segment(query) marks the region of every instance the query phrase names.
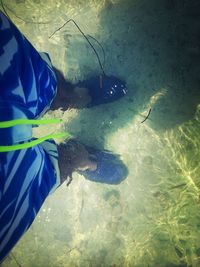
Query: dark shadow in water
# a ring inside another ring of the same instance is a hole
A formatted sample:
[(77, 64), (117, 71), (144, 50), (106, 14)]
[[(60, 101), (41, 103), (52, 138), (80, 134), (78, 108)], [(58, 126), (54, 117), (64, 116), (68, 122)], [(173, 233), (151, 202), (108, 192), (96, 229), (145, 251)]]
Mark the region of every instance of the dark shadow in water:
[[(199, 35), (200, 23), (199, 19), (200, 11), (200, 1), (156, 0), (148, 1), (144, 0), (131, 1), (133, 0), (122, 1), (117, 4), (112, 4), (112, 1), (106, 0), (104, 8), (99, 15), (100, 20), (99, 29), (95, 37), (101, 42), (105, 49), (106, 53), (106, 73), (109, 75), (115, 75), (126, 81), (129, 90), (128, 95), (117, 103), (112, 103), (107, 105), (103, 105), (88, 114), (86, 119), (84, 113), (79, 116), (78, 120), (82, 121), (86, 120), (91, 123), (88, 128), (93, 137), (91, 141), (85, 138), (80, 128), (80, 138), (89, 143), (94, 143), (97, 135), (101, 134), (101, 140), (97, 141), (99, 146), (104, 147), (104, 142), (106, 137), (102, 131), (99, 134), (99, 125), (105, 121), (112, 120), (112, 125), (107, 125), (105, 134), (111, 133), (124, 126), (133, 120), (134, 116), (138, 114), (142, 111), (151, 107), (152, 111), (149, 120), (150, 126), (156, 130), (163, 130), (171, 128), (192, 118), (194, 115), (197, 105), (200, 101), (200, 89), (199, 91), (200, 79), (197, 73), (200, 73), (200, 33)], [(165, 92), (154, 105), (150, 105), (150, 98), (160, 92)], [(88, 71), (84, 65), (80, 64), (81, 72), (87, 77), (91, 69)], [(76, 119), (69, 125), (73, 129), (77, 123)], [(98, 69), (98, 65), (94, 67), (95, 60), (91, 60), (96, 73)]]

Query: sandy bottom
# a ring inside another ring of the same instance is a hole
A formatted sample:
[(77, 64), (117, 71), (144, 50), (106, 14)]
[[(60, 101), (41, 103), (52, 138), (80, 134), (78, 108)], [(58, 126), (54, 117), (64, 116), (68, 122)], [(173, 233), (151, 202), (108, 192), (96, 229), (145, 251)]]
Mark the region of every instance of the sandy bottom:
[[(63, 71), (70, 80), (74, 82), (99, 73), (99, 65), (93, 52), (73, 24), (69, 24), (50, 39), (47, 37), (69, 19), (73, 18), (85, 33), (94, 36), (103, 45), (106, 55), (105, 70), (108, 75), (115, 75), (126, 81), (128, 93), (124, 98), (114, 103), (89, 109), (51, 112), (45, 116), (63, 118), (64, 122), (60, 127), (73, 134), (82, 142), (101, 148), (106, 148), (120, 154), (129, 169), (129, 176), (124, 182), (116, 186), (103, 185), (87, 181), (81, 176), (74, 174), (74, 180), (70, 186), (63, 185), (47, 199), (31, 228), (23, 237), (1, 267), (12, 267), (19, 266), (14, 258), (24, 267), (108, 267), (175, 267), (200, 266), (200, 166), (199, 162), (200, 154), (200, 89), (200, 64), (199, 5), (198, 1), (154, 0), (87, 0), (30, 1), (20, 0), (4, 0), (8, 13), (15, 23), (37, 49), (49, 53), (54, 64)], [(95, 41), (91, 40), (102, 59), (102, 50)], [(152, 110), (149, 119), (141, 123), (151, 107)], [(43, 134), (46, 130), (40, 129), (39, 133)], [(24, 20), (20, 20), (16, 15)]]

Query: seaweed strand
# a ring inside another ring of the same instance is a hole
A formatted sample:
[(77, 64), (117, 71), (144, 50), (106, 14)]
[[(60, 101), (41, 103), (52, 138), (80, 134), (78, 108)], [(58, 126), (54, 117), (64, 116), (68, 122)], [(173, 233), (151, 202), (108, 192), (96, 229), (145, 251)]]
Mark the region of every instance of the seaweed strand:
[(150, 108), (148, 113), (146, 117), (145, 118), (141, 123), (144, 123), (148, 118), (151, 112), (151, 108)]
[(10, 11), (15, 17), (22, 21), (26, 23), (35, 24), (48, 24), (51, 22), (39, 22), (27, 20), (23, 19), (19, 16), (10, 8), (5, 4), (4, 5), (3, 0), (1, 0), (1, 5), (3, 9), (3, 10), (7, 17), (11, 20), (11, 19), (6, 10), (6, 9)]
[(106, 75), (102, 64), (98, 54), (96, 50), (88, 38), (80, 28), (76, 22), (72, 19), (69, 19), (69, 20), (65, 22), (62, 26), (55, 30), (49, 37), (49, 39), (52, 38), (55, 33), (61, 30), (64, 26), (70, 22), (73, 22), (80, 32), (84, 37), (87, 41), (93, 50), (98, 60), (98, 62), (102, 71), (102, 72), (104, 76)]

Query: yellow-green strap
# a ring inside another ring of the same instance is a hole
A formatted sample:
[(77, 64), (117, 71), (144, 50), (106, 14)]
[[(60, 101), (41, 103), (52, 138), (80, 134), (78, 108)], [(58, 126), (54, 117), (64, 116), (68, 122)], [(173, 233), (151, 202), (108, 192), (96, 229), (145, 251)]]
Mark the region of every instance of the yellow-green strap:
[[(32, 141), (21, 144), (6, 146), (0, 146), (0, 152), (7, 152), (12, 151), (29, 148), (39, 144), (46, 140), (54, 138), (60, 138), (62, 137), (69, 138), (73, 137), (68, 133), (64, 132), (63, 133), (51, 134), (45, 136)], [(0, 122), (0, 129), (3, 128), (7, 128), (22, 124), (31, 124), (40, 125), (45, 124), (58, 123), (62, 122), (62, 119), (47, 119), (37, 120), (21, 119), (17, 119), (15, 120)]]
[(39, 138), (35, 140), (21, 144), (14, 145), (8, 146), (0, 146), (0, 152), (7, 152), (17, 150), (29, 148), (39, 144), (48, 139), (57, 138), (66, 137), (64, 138), (69, 138), (73, 137), (68, 133), (66, 133), (62, 132), (64, 133), (50, 134), (45, 136), (41, 138)]
[(59, 123), (63, 121), (60, 119), (48, 119), (36, 120), (32, 119), (34, 120), (24, 119), (17, 119), (15, 120), (0, 122), (0, 128), (6, 128), (15, 126), (21, 124), (31, 124), (40, 125), (44, 124)]

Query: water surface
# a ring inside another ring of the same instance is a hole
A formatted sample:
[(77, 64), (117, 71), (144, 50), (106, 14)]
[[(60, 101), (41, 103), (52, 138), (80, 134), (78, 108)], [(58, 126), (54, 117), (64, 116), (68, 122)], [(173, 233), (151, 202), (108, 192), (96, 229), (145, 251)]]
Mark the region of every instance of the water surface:
[[(200, 153), (199, 125), (200, 115), (200, 81), (198, 76), (200, 69), (199, 5), (198, 1), (154, 0), (100, 0), (78, 1), (62, 0), (54, 1), (26, 0), (4, 1), (7, 12), (13, 21), (39, 51), (45, 51), (49, 53), (55, 66), (63, 71), (70, 81), (75, 82), (100, 72), (95, 55), (73, 24), (69, 24), (50, 39), (48, 37), (66, 21), (71, 18), (75, 20), (84, 32), (98, 39), (104, 47), (106, 55), (105, 70), (108, 75), (115, 75), (126, 81), (129, 91), (127, 96), (112, 104), (79, 111), (71, 110), (64, 113), (60, 110), (46, 114), (46, 117), (61, 117), (65, 121), (60, 127), (72, 133), (82, 142), (101, 148), (106, 148), (120, 154), (129, 169), (129, 176), (124, 182), (116, 186), (103, 185), (87, 181), (81, 176), (74, 174), (74, 180), (68, 188), (64, 185), (48, 198), (30, 229), (19, 242), (11, 254), (1, 266), (6, 267), (16, 267), (15, 257), (22, 267), (39, 267), (43, 266), (62, 267), (171, 267), (200, 266), (200, 216), (199, 209), (200, 167), (199, 163)], [(101, 57), (103, 52), (96, 42), (92, 41)], [(141, 123), (151, 107), (152, 111), (147, 121)], [(45, 129), (40, 128), (38, 134), (44, 135)]]

